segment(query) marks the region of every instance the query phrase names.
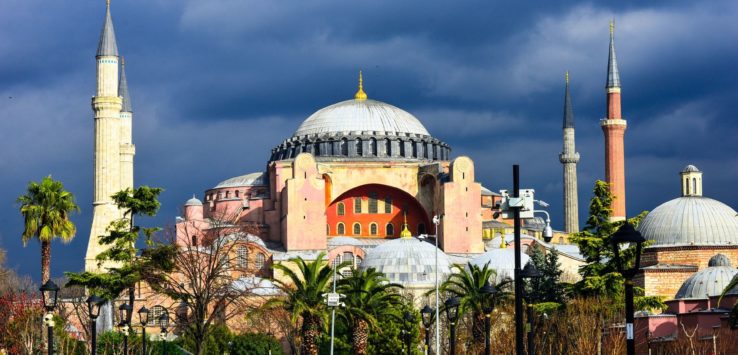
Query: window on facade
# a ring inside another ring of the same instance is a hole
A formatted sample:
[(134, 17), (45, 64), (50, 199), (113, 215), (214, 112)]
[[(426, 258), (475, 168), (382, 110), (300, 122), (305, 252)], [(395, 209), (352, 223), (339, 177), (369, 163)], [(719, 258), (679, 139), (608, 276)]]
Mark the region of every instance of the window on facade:
[(371, 138), (369, 142), (369, 146), (370, 154), (373, 156), (377, 156), (377, 142), (375, 138)]
[(360, 235), (361, 233), (361, 225), (358, 223), (354, 223), (353, 226), (353, 234), (356, 235)]
[(356, 197), (355, 199), (354, 197), (354, 213), (358, 213), (357, 214), (362, 212), (361, 199), (360, 197)]
[(697, 185), (696, 178), (693, 178), (692, 183), (693, 181), (693, 183), (692, 187), (693, 186), (692, 190), (693, 188), (693, 193), (696, 194), (697, 194)]
[(345, 233), (345, 227), (343, 223), (338, 223), (337, 228), (337, 235), (344, 235)]
[(387, 236), (391, 236), (394, 235), (394, 225), (392, 223), (388, 223), (386, 226), (386, 234)]
[(370, 226), (370, 234), (373, 235), (377, 235), (377, 224), (375, 223), (371, 223)]
[(344, 252), (342, 256), (341, 261), (344, 263), (348, 263), (349, 265), (341, 270), (341, 273), (343, 277), (350, 277), (352, 274), (352, 269), (354, 266), (354, 257), (353, 253), (349, 252)]
[(248, 264), (248, 248), (245, 246), (239, 246), (237, 249), (237, 263), (240, 268), (247, 268)]
[(217, 198), (218, 200), (222, 199), (222, 192), (218, 192), (217, 194)]
[(345, 139), (341, 139), (340, 144), (340, 151), (342, 156), (348, 156), (348, 144), (347, 139), (343, 138)]
[(385, 199), (384, 212), (388, 214), (392, 213), (392, 198), (388, 196)]
[(376, 192), (370, 192), (369, 194), (368, 207), (368, 213), (374, 213), (374, 214), (378, 213), (378, 196)]
[(157, 326), (161, 326), (160, 319), (162, 315), (163, 315), (165, 310), (163, 306), (157, 305), (156, 305), (151, 308), (149, 316), (149, 321), (148, 325), (153, 326), (153, 325)]
[(340, 264), (342, 260), (341, 259), (341, 255), (336, 255), (333, 260), (332, 263), (332, 267), (335, 268)]
[(262, 269), (264, 266), (266, 257), (265, 256), (263, 253), (259, 253), (256, 255), (255, 266), (258, 269)]
[(239, 198), (240, 196), (240, 192), (239, 190), (235, 190), (234, 193), (236, 198)]
[(362, 139), (356, 139), (355, 143), (355, 147), (356, 155), (360, 156), (363, 155)]
[(426, 234), (426, 230), (425, 225), (424, 223), (420, 223), (419, 225), (418, 223), (418, 234)]
[(193, 246), (197, 246), (197, 236), (192, 236), (191, 239), (191, 245)]
[(337, 215), (339, 216), (341, 216), (345, 215), (345, 207), (344, 203), (341, 202), (337, 204)]
[(418, 156), (418, 152), (416, 143), (413, 141), (411, 141), (412, 156), (413, 158), (417, 158)]
[(226, 198), (230, 198), (230, 191), (226, 191), (225, 196)]
[(391, 141), (388, 139), (386, 139), (385, 142), (385, 152), (386, 156), (391, 156), (392, 154)]

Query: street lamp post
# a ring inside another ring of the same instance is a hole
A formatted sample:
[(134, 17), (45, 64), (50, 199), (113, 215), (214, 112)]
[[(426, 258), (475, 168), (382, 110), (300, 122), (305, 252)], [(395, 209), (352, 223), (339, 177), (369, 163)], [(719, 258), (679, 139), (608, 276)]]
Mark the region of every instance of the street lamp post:
[(123, 354), (128, 355), (128, 338), (130, 329), (129, 324), (129, 320), (131, 316), (132, 312), (132, 306), (124, 303), (119, 306), (119, 316), (121, 320), (119, 325), (123, 334)]
[(44, 321), (47, 326), (48, 348), (48, 354), (53, 355), (53, 328), (54, 324), (53, 317), (53, 311), (56, 306), (58, 293), (60, 289), (53, 281), (49, 280), (40, 287), (43, 305), (47, 313), (44, 316)]
[(105, 300), (95, 295), (92, 295), (86, 300), (88, 308), (88, 316), (90, 317), (90, 321), (91, 347), (91, 354), (97, 354), (96, 333), (96, 320), (99, 315), (100, 307), (105, 301)]
[[(161, 315), (158, 320), (159, 321), (160, 329), (160, 337), (162, 342), (166, 343), (168, 331), (169, 323), (169, 316), (168, 312), (165, 308), (163, 312)], [(164, 344), (162, 344), (162, 353), (164, 354), (166, 351)]]
[(430, 328), (432, 324), (433, 319), (434, 309), (427, 304), (420, 310), (423, 325), (425, 330), (425, 354), (427, 355), (429, 351), (430, 341)]
[(146, 327), (149, 322), (149, 310), (144, 306), (142, 306), (138, 311), (139, 320), (142, 327), (142, 354), (145, 355), (146, 353)]
[(456, 335), (456, 323), (459, 316), (458, 312), (458, 308), (460, 304), (460, 299), (456, 297), (452, 297), (448, 299), (444, 302), (447, 317), (450, 327), (449, 350), (449, 355), (455, 355)]
[[(523, 295), (527, 302), (527, 337), (528, 355), (534, 355), (535, 353), (534, 347), (533, 326), (533, 314), (532, 301), (528, 295)], [(528, 262), (521, 272), (521, 279), (529, 279), (540, 278), (541, 274), (535, 267), (531, 262)]]
[(439, 238), (438, 231), (438, 227), (442, 218), (443, 218), (444, 214), (439, 215), (434, 215), (432, 221), (434, 225), (435, 233), (435, 299), (435, 325), (436, 331), (435, 346), (435, 354), (440, 354), (440, 328), (438, 323), (439, 319), (439, 311), (440, 307), (439, 294), (439, 274), (438, 253), (439, 249), (438, 242)]
[(491, 314), (494, 309), (494, 295), (497, 291), (495, 287), (488, 281), (486, 281), (485, 284), (480, 291), (483, 297), (482, 304), (482, 309), (485, 315), (485, 355), (490, 355), (491, 353), (490, 337), (491, 325)]
[[(633, 285), (632, 278), (636, 275), (640, 268), (640, 258), (642, 245), (646, 239), (627, 221), (611, 236), (611, 243), (614, 251), (615, 261), (617, 269), (625, 279), (625, 296), (626, 328), (627, 355), (635, 355), (634, 328), (633, 330), (634, 314)], [(620, 255), (621, 248), (632, 245), (634, 243), (636, 247), (634, 263), (629, 267)]]
[(406, 339), (405, 339), (407, 347), (407, 354), (410, 355), (411, 353), (411, 331), (412, 327), (415, 322), (415, 320), (412, 314), (408, 311), (407, 310), (404, 314), (404, 322), (406, 326), (405, 328), (406, 330)]

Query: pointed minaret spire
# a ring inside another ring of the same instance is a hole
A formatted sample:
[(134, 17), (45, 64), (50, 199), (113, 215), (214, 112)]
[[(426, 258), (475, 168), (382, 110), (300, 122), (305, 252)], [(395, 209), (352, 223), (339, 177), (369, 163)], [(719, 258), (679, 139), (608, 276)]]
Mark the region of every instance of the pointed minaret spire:
[(122, 99), (122, 107), (121, 112), (132, 112), (132, 106), (131, 99), (129, 93), (125, 69), (125, 61), (123, 57), (121, 57), (121, 64), (119, 84), (119, 94)]
[(576, 166), (580, 158), (579, 154), (575, 148), (575, 138), (574, 119), (569, 86), (569, 72), (567, 71), (565, 75), (565, 79), (566, 83), (565, 88), (564, 113), (563, 122), (563, 152), (558, 156), (563, 166), (564, 208), (564, 230), (568, 233), (574, 233), (579, 232), (578, 207), (577, 171)]
[(621, 87), (619, 72), (617, 62), (614, 40), (614, 19), (610, 23), (610, 38), (609, 53), (608, 66), (607, 83), (606, 88), (617, 88)]
[(627, 121), (622, 117), (621, 100), (621, 85), (615, 51), (614, 38), (614, 21), (610, 21), (610, 37), (607, 80), (606, 86), (607, 108), (606, 117), (599, 122), (605, 137), (605, 178), (609, 185), (613, 197), (611, 221), (620, 221), (626, 219), (625, 188), (624, 136), (627, 126)]
[(366, 100), (368, 95), (364, 92), (363, 87), (363, 77), (361, 69), (359, 72), (359, 77), (358, 90), (356, 94), (355, 95), (355, 100)]
[(103, 56), (118, 56), (118, 51), (114, 29), (111, 15), (110, 10), (110, 0), (106, 0), (106, 13), (98, 45), (97, 54), (98, 57)]

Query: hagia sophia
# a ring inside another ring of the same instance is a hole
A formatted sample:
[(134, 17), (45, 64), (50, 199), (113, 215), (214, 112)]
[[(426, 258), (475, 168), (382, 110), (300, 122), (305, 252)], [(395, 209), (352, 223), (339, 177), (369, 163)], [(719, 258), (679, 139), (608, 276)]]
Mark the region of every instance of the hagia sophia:
[[(186, 232), (189, 227), (204, 230), (225, 224), (250, 231), (242, 236), (249, 242), (243, 253), (265, 278), (274, 277), (269, 266), (299, 256), (309, 260), (326, 251), (331, 262), (349, 262), (360, 268), (373, 267), (410, 289), (426, 290), (433, 286), (433, 274), (448, 275), (453, 265), (490, 263), (500, 275), (511, 274), (513, 255), (510, 221), (493, 216), (500, 194), (493, 192), (508, 186), (483, 186), (475, 174), (474, 157), (452, 156), (452, 147), (443, 141), (442, 132), (429, 132), (420, 118), (394, 105), (376, 100), (359, 72), (358, 87), (352, 98), (318, 109), (273, 147), (261, 147), (271, 155), (262, 168), (244, 169), (244, 174), (236, 177), (213, 177), (214, 181), (223, 180), (185, 202), (182, 216), (177, 219), (178, 243), (196, 245), (202, 240)], [(667, 339), (676, 336), (676, 321), (698, 316), (708, 330), (725, 322), (726, 304), (738, 300), (738, 288), (718, 306), (715, 298), (738, 272), (738, 213), (731, 207), (702, 195), (703, 173), (690, 164), (674, 180), (675, 193), (681, 188), (681, 196), (659, 206), (658, 202), (637, 228), (651, 244), (645, 249), (636, 283), (647, 295), (664, 296), (670, 308), (662, 314), (639, 317), (642, 327), (650, 327), (649, 336)], [(97, 91), (92, 101), (95, 122), (94, 217), (89, 240), (86, 270), (99, 268), (93, 257), (102, 250), (97, 237), (120, 214), (109, 197), (115, 192), (133, 185), (134, 147), (131, 132), (133, 109), (108, 5), (97, 51)], [(563, 166), (563, 231), (556, 231), (551, 242), (540, 237), (546, 223), (540, 219), (525, 221), (522, 253), (533, 247), (560, 251), (562, 268), (575, 280), (584, 261), (577, 247), (568, 243), (568, 235), (579, 231), (576, 165), (581, 157), (575, 148), (575, 126), (568, 76), (565, 85), (562, 139), (563, 151), (558, 157)], [(611, 24), (605, 95), (606, 116), (598, 122), (604, 133), (605, 177), (614, 196), (612, 221), (626, 219), (624, 137), (628, 124), (621, 111), (621, 81), (615, 53), (614, 29)], [(440, 249), (438, 271), (435, 264), (436, 240)]]

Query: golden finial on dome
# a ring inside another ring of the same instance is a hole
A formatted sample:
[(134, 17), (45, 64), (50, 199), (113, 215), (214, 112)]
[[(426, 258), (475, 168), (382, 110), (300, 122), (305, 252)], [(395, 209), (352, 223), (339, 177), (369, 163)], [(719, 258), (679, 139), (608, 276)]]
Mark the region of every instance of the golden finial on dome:
[(363, 79), (362, 72), (360, 69), (359, 74), (359, 79), (358, 90), (356, 94), (355, 95), (355, 100), (365, 100), (367, 99), (367, 95), (363, 90)]
[(407, 215), (408, 214), (404, 213), (404, 220), (403, 229), (400, 234), (400, 237), (403, 238), (412, 238), (412, 235), (408, 228), (407, 219)]

